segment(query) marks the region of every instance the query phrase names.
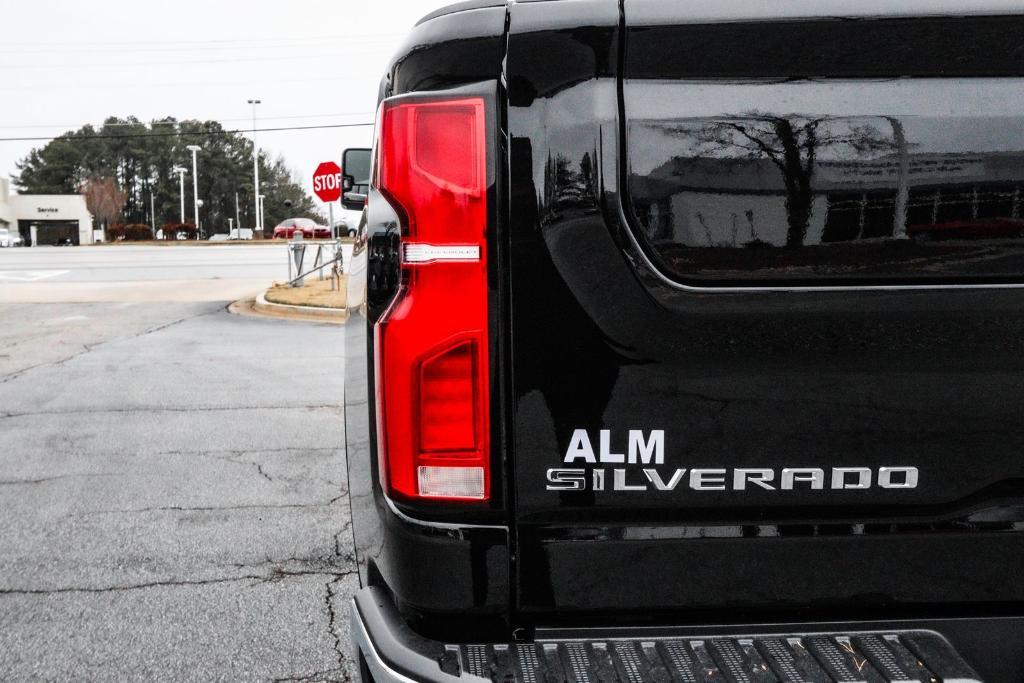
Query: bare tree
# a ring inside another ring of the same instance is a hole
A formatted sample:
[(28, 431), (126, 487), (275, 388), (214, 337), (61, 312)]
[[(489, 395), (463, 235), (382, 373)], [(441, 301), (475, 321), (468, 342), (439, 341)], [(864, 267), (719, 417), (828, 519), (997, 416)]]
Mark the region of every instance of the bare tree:
[(127, 192), (121, 189), (115, 180), (110, 177), (97, 177), (88, 178), (83, 185), (82, 192), (85, 198), (87, 208), (97, 221), (105, 228), (120, 215), (127, 199)]
[[(828, 124), (840, 120), (834, 117), (812, 118), (798, 115), (780, 116), (755, 113), (741, 117), (712, 120), (697, 132), (698, 156), (730, 156), (751, 159), (767, 159), (780, 171), (785, 189), (788, 226), (785, 246), (790, 248), (803, 246), (810, 221), (814, 197), (812, 183), (819, 154), (826, 147), (845, 147), (858, 157), (873, 153), (892, 150), (896, 145), (891, 137), (886, 137), (872, 124), (847, 122), (845, 129), (835, 130)], [(693, 128), (676, 128), (676, 134), (693, 136)]]

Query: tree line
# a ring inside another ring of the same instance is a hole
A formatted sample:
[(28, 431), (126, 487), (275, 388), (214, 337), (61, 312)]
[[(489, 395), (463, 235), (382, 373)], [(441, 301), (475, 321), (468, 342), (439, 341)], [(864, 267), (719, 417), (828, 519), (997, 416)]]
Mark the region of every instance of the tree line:
[[(152, 195), (157, 226), (178, 222), (180, 210), (179, 176), (172, 170), (176, 166), (186, 167), (185, 192), (185, 219), (190, 222), (193, 216), (191, 154), (187, 147), (194, 144), (200, 147), (198, 176), (201, 222), (206, 233), (227, 231), (228, 218), (235, 218), (235, 193), (238, 193), (239, 215), (242, 227), (254, 227), (256, 222), (253, 187), (253, 143), (241, 134), (225, 131), (217, 121), (179, 120), (169, 117), (147, 124), (134, 117), (108, 117), (100, 127), (89, 125), (64, 134), (33, 150), (17, 164), (17, 172), (12, 179), (20, 192), (28, 194), (86, 193), (91, 186), (114, 184), (124, 198), (118, 221), (149, 224)], [(287, 217), (307, 217), (322, 221), (314, 203), (288, 169), (282, 157), (271, 160), (260, 153), (260, 191), (264, 196), (265, 225), (270, 228)]]

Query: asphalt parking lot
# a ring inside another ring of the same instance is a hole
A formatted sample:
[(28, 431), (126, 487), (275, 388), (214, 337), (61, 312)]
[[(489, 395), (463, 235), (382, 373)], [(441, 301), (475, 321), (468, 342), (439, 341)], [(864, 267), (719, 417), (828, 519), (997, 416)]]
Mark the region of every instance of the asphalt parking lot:
[[(235, 316), (224, 309), (239, 291), (285, 277), (281, 247), (233, 246), (0, 250), (0, 545), (0, 680), (347, 680), (350, 676), (346, 599), (355, 588), (343, 450), (341, 338), (336, 326)], [(200, 258), (221, 261), (203, 268), (186, 252), (206, 252)], [(31, 281), (31, 272), (66, 271)]]

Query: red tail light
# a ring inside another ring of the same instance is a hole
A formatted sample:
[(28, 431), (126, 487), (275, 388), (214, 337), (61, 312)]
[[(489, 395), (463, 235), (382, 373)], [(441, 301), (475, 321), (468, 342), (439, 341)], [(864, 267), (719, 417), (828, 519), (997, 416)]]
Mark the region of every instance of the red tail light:
[(376, 326), (378, 443), (390, 493), (403, 498), (489, 499), (490, 492), (486, 247), (487, 144), (484, 102), (480, 97), (436, 100), (398, 99), (383, 103), (379, 117), (374, 185), (403, 218), (402, 254), (403, 283), (397, 297)]

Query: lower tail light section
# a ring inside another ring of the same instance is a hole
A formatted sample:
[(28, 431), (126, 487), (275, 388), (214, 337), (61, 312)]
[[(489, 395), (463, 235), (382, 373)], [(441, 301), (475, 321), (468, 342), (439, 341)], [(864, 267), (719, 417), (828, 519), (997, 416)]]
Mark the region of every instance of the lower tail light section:
[(402, 283), (394, 301), (376, 325), (378, 445), (389, 494), (402, 499), (489, 500), (490, 490), (488, 326), (486, 242), (487, 151), (485, 106), (482, 98), (398, 98), (382, 102), (378, 120), (373, 186), (391, 205), (402, 221), (401, 267)]
[(425, 466), (418, 466), (418, 480), (419, 494), (424, 497), (453, 498), (482, 499), (486, 490), (485, 471), (483, 467)]

